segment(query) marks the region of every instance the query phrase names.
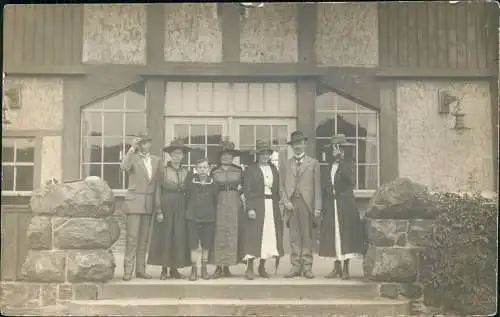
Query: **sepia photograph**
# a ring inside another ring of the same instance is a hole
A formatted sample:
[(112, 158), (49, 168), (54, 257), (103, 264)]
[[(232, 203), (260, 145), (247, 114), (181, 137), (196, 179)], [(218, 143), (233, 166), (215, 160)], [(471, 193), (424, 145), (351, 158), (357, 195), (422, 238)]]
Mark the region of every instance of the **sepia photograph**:
[(3, 33), (0, 310), (3, 316), (241, 316), (324, 317), (493, 316), (497, 313), (498, 277), (499, 95), (500, 8), (498, 2), (487, 0), (462, 1), (230, 2), (202, 2), (3, 4)]

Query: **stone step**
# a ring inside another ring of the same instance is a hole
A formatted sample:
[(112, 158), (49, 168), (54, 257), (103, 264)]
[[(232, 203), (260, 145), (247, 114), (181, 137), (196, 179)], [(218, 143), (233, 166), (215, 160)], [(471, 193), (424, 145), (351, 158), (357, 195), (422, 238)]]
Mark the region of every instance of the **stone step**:
[(76, 300), (69, 303), (69, 311), (71, 315), (90, 316), (323, 316), (368, 316), (372, 317), (409, 316), (409, 302), (401, 301), (381, 299), (365, 300), (345, 299), (327, 300), (261, 299), (257, 300), (253, 299), (240, 300), (234, 299), (184, 299), (180, 300), (172, 299), (142, 299), (133, 298), (114, 300), (80, 301)]
[(348, 281), (320, 279), (308, 280), (299, 278), (295, 279), (276, 278), (270, 279), (258, 279), (251, 281), (233, 278), (216, 280), (200, 280), (193, 282), (185, 280), (141, 280), (135, 279), (127, 282), (117, 281), (101, 285), (98, 295), (98, 299), (142, 298), (142, 299), (167, 298), (179, 299), (184, 298), (254, 299), (274, 298), (279, 299), (375, 299), (378, 295), (379, 284), (353, 280)]

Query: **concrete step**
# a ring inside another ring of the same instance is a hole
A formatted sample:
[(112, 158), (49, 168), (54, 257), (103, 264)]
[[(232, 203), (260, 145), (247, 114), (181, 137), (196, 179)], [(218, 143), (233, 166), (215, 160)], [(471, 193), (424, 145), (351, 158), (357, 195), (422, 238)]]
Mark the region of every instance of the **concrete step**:
[(98, 295), (98, 299), (114, 299), (131, 298), (152, 299), (156, 298), (187, 299), (193, 298), (206, 299), (264, 299), (268, 298), (281, 299), (375, 299), (378, 295), (378, 285), (374, 283), (369, 283), (353, 280), (348, 281), (320, 279), (308, 280), (302, 278), (292, 279), (279, 278), (267, 279), (257, 279), (252, 281), (236, 278), (215, 280), (200, 280), (193, 282), (185, 280), (147, 280), (149, 281), (135, 279), (127, 282), (117, 281), (102, 285)]
[(90, 316), (323, 316), (368, 316), (372, 317), (409, 316), (409, 302), (382, 299), (364, 300), (347, 299), (325, 300), (262, 299), (256, 300), (248, 299), (244, 300), (228, 299), (185, 299), (181, 300), (171, 299), (142, 299), (133, 298), (129, 299), (86, 301), (80, 301), (76, 300), (69, 303), (69, 311), (71, 315)]

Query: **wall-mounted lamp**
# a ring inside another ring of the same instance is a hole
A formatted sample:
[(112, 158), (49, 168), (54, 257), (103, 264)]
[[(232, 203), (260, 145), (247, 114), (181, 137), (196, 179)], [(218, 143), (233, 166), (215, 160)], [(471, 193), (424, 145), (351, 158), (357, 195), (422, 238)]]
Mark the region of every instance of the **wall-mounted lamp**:
[[(461, 108), (461, 100), (463, 99), (452, 95), (445, 91), (439, 91), (439, 107), (438, 112), (441, 114), (450, 114), (455, 117), (454, 129), (460, 133), (466, 130), (470, 129), (465, 124), (464, 118), (465, 114)], [(451, 111), (451, 105), (455, 103), (456, 104), (455, 108)]]

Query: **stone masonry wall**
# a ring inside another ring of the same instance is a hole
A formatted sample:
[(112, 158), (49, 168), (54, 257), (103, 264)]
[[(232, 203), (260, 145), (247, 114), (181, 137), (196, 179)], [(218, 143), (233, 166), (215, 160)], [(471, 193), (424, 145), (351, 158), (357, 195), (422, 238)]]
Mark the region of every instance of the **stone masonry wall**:
[(34, 214), (27, 232), (28, 245), (30, 249), (21, 270), (24, 282), (2, 282), (1, 308), (26, 308), (56, 305), (72, 299), (97, 299), (98, 284), (108, 282), (114, 277), (115, 265), (114, 255), (110, 249), (120, 235), (119, 225), (112, 216), (114, 212), (114, 196), (107, 183), (96, 177), (89, 177), (84, 180), (70, 183), (48, 185), (42, 189), (35, 192), (31, 200), (31, 207)]
[(367, 278), (380, 284), (380, 296), (395, 299), (402, 298), (410, 300), (412, 314), (424, 314), (428, 312), (428, 308), (424, 304), (424, 292), (421, 275), (424, 270), (422, 259), (422, 253), (427, 245), (427, 238), (431, 237), (434, 229), (435, 217), (430, 202), (430, 194), (425, 186), (413, 182), (408, 179), (399, 179), (380, 187), (369, 203), (365, 220), (367, 236), (369, 245), (364, 261), (364, 271)]

